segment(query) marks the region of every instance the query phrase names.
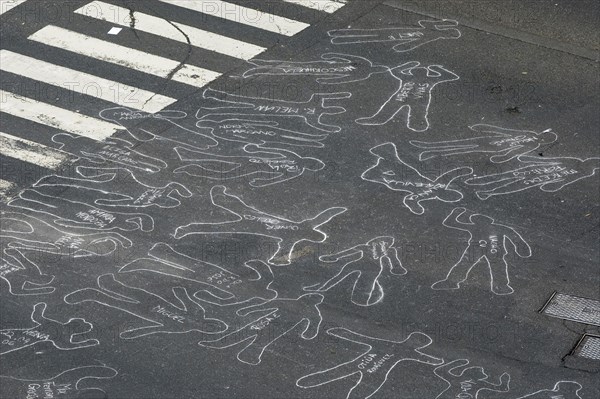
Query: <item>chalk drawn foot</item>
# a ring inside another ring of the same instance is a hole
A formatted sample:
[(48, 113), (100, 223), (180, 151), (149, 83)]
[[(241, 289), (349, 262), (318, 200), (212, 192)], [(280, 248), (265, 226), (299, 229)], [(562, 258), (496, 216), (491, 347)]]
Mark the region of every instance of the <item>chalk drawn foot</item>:
[(460, 288), (460, 282), (456, 282), (448, 280), (442, 280), (433, 284), (432, 287), (435, 290), (455, 290)]
[(492, 292), (497, 295), (508, 295), (514, 293), (514, 289), (509, 285), (492, 285)]

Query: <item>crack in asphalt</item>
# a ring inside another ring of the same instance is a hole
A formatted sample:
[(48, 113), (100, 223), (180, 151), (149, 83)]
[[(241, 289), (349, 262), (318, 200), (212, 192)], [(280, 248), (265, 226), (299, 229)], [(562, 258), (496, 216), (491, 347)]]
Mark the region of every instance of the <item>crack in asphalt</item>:
[(135, 27), (136, 25), (135, 10), (134, 10), (131, 8), (129, 8), (129, 15), (130, 21), (129, 26), (138, 40), (140, 40), (137, 31)]

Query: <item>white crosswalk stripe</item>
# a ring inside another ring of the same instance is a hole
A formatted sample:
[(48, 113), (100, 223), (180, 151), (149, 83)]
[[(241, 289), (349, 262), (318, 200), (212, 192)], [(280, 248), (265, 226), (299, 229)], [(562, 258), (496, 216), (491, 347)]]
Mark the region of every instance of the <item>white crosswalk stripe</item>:
[(101, 141), (115, 133), (115, 132), (122, 128), (118, 125), (77, 113), (26, 97), (21, 96), (0, 89), (0, 100), (1, 106), (0, 111), (21, 118), (56, 128), (63, 131), (87, 137), (96, 140)]
[(53, 169), (57, 167), (69, 157), (66, 154), (54, 149), (35, 142), (13, 136), (0, 131), (0, 154), (10, 157), (19, 159), (26, 162), (50, 169)]
[(67, 50), (78, 54), (119, 65), (163, 78), (169, 77), (172, 71), (176, 70), (171, 79), (178, 82), (197, 87), (202, 87), (221, 76), (220, 73), (192, 65), (185, 64), (178, 69), (179, 62), (95, 38), (55, 26), (49, 25), (31, 35), (28, 39), (51, 46)]
[(12, 73), (55, 86), (61, 87), (74, 92), (99, 98), (117, 104), (152, 113), (157, 112), (169, 105), (174, 103), (178, 100), (138, 88), (127, 86), (121, 83), (105, 79), (99, 77), (60, 66), (6, 50), (0, 50), (0, 70)]
[[(207, 31), (135, 11), (135, 29), (169, 39), (187, 44), (189, 39), (191, 45), (233, 57), (248, 60), (265, 51), (266, 48)], [(94, 2), (80, 8), (74, 12), (93, 18), (107, 21), (113, 24), (130, 27), (130, 11), (124, 8), (98, 1)]]
[(282, 1), (321, 11), (329, 13), (333, 13), (346, 5), (346, 0), (282, 0)]
[(166, 3), (228, 20), (276, 33), (288, 36), (292, 36), (296, 34), (310, 26), (309, 24), (269, 13), (218, 0), (158, 0)]
[(19, 5), (23, 3), (28, 0), (0, 0), (0, 16), (4, 13), (9, 11)]

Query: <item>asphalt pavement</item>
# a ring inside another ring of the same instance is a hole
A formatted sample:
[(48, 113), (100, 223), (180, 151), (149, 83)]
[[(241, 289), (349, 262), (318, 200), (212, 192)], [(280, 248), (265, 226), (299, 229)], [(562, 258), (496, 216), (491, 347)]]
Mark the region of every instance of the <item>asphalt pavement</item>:
[(600, 134), (598, 3), (590, 1), (433, 1), (367, 0), (194, 1), (190, 0), (100, 1), (0, 1), (0, 210), (0, 398), (217, 398), (594, 399), (600, 397), (600, 208), (599, 204)]

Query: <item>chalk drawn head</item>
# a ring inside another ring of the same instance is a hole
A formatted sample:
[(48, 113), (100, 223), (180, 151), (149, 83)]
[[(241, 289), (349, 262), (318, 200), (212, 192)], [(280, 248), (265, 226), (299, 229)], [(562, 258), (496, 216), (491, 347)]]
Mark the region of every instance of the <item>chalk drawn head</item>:
[(493, 224), (494, 220), (494, 219), (482, 214), (473, 214), (469, 216), (469, 220), (472, 224), (481, 225), (489, 225)]

